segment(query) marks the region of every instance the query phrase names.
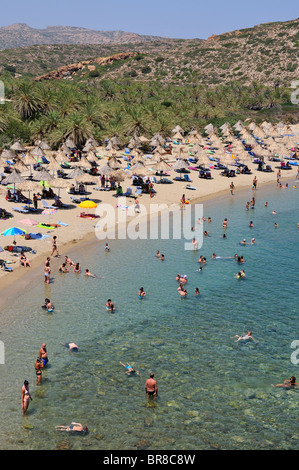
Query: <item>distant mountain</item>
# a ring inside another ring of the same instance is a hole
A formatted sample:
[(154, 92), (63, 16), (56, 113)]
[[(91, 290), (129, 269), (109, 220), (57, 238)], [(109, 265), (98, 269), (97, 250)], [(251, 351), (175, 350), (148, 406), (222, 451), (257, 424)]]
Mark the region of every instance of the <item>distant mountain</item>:
[(6, 26), (0, 28), (0, 50), (37, 45), (64, 44), (123, 44), (153, 41), (161, 38), (154, 36), (139, 35), (135, 33), (120, 31), (102, 31), (86, 29), (87, 28), (64, 26), (49, 26), (44, 29), (38, 29), (32, 28), (26, 24), (22, 23), (19, 23)]
[[(211, 36), (208, 40), (194, 39), (182, 39), (160, 38), (152, 36), (140, 36), (133, 33), (88, 31), (82, 28), (62, 27), (49, 27), (44, 30), (35, 30), (25, 25), (18, 24), (0, 29), (0, 42), (7, 32), (16, 40), (21, 41), (22, 37), (33, 38), (33, 34), (43, 33), (52, 44), (30, 46), (12, 49), (0, 50), (0, 73), (5, 71), (17, 76), (21, 75), (33, 78), (54, 79), (61, 78), (74, 80), (125, 79), (141, 81), (157, 81), (164, 84), (214, 86), (234, 81), (246, 86), (253, 83), (267, 85), (277, 89), (281, 85), (288, 87), (299, 78), (299, 19), (284, 22), (267, 23), (248, 28)], [(87, 43), (74, 44), (66, 43), (66, 37), (70, 42), (76, 30), (76, 39)], [(91, 37), (106, 38), (107, 42), (91, 43)], [(56, 44), (59, 38), (65, 44)], [(110, 60), (103, 60), (116, 55)]]

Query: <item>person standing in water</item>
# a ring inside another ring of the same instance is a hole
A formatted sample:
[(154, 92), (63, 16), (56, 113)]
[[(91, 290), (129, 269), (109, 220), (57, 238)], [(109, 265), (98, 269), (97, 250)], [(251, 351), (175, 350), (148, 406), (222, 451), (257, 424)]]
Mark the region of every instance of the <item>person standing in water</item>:
[(52, 241), (52, 249), (51, 258), (54, 254), (54, 252), (56, 252), (56, 256), (59, 257), (60, 257), (60, 256), (57, 244), (57, 236), (54, 235)]
[(21, 389), (21, 405), (23, 412), (23, 414), (24, 416), (27, 411), (29, 406), (29, 400), (33, 401), (32, 400), (32, 398), (30, 394), (29, 387), (29, 383), (26, 379)]
[(37, 384), (38, 386), (41, 382), (42, 378), (42, 373), (41, 369), (43, 368), (43, 364), (41, 359), (38, 357), (35, 362), (35, 367), (37, 379)]
[(148, 397), (149, 400), (151, 398), (149, 397), (153, 397), (155, 399), (156, 399), (158, 395), (158, 391), (157, 382), (154, 378), (154, 373), (150, 373), (150, 378), (146, 380), (145, 385), (145, 391)]
[(44, 343), (43, 342), (42, 346), (39, 351), (39, 357), (42, 361), (43, 365), (44, 368), (47, 364), (49, 359), (48, 358), (47, 350), (46, 348), (46, 344)]

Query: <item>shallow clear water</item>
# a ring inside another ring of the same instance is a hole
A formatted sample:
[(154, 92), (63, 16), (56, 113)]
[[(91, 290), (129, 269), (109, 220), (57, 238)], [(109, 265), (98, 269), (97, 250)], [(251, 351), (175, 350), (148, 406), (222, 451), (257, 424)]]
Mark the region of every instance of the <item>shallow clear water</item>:
[[(0, 365), (2, 388), (0, 407), (1, 411), (0, 449), (54, 449), (59, 448), (116, 450), (137, 449), (191, 450), (216, 448), (225, 449), (299, 449), (299, 437), (297, 416), (299, 391), (278, 389), (271, 386), (293, 375), (299, 377), (298, 366), (291, 363), (291, 342), (298, 339), (298, 211), (299, 189), (278, 189), (273, 185), (256, 192), (256, 210), (245, 211), (245, 203), (253, 196), (250, 189), (242, 195), (204, 203), (204, 215), (213, 219), (203, 227), (211, 233), (197, 253), (183, 250), (184, 240), (160, 240), (110, 241), (111, 253), (104, 252), (102, 243), (93, 244), (78, 255), (67, 253), (103, 279), (93, 279), (71, 273), (64, 275), (57, 273), (58, 260), (52, 261), (53, 283), (47, 288), (41, 282), (31, 286), (27, 293), (14, 299), (1, 314), (0, 340), (5, 343), (5, 365)], [(43, 373), (43, 384), (37, 388), (34, 366), (38, 351), (44, 341), (47, 345), (50, 363)], [(89, 425), (90, 433), (83, 437), (55, 431), (55, 425), (69, 424), (74, 421)], [(159, 390), (159, 399), (153, 404), (148, 404), (144, 390), (145, 381), (151, 371), (155, 372)], [(213, 251), (224, 258), (237, 253), (244, 256), (246, 279), (239, 281), (233, 276), (241, 267), (233, 260), (211, 260)], [(27, 415), (23, 418), (20, 403), (20, 390), (25, 378), (29, 381), (32, 398)], [(178, 297), (176, 273), (188, 274), (188, 296), (185, 300)], [(257, 343), (235, 344), (233, 336), (251, 330)], [(140, 372), (140, 377), (127, 377), (119, 361), (132, 363)], [(46, 313), (39, 307), (47, 295), (56, 306), (53, 314)], [(61, 343), (75, 341), (82, 350), (72, 356)], [(105, 303), (109, 297), (117, 304), (117, 311), (112, 315), (105, 310)], [(201, 254), (207, 258), (207, 265), (199, 273), (197, 260)], [(256, 245), (240, 247), (239, 240), (256, 238)], [(148, 294), (141, 302), (136, 295), (141, 285)], [(228, 218), (227, 239), (222, 239), (224, 217)], [(165, 262), (158, 261), (154, 256), (158, 248), (165, 256)], [(195, 287), (200, 287), (200, 298), (193, 297)], [(254, 222), (254, 228), (249, 228), (250, 219)]]

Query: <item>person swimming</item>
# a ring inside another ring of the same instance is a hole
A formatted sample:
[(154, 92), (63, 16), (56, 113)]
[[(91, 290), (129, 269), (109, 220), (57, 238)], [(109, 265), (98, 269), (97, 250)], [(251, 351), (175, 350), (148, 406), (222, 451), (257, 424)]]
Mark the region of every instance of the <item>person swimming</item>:
[(235, 335), (233, 336), (239, 338), (234, 342), (245, 341), (252, 340), (257, 343), (258, 341), (255, 340), (252, 336), (252, 332), (250, 331), (249, 330), (247, 334), (242, 336), (238, 335)]
[(296, 382), (296, 378), (297, 377), (293, 376), (288, 380), (284, 380), (284, 382), (280, 384), (275, 385), (275, 387), (287, 388), (288, 389), (295, 388), (299, 388), (299, 384)]
[(239, 271), (236, 275), (235, 273), (235, 278), (238, 279), (242, 279), (246, 277), (245, 272), (246, 271), (243, 270)]
[(81, 351), (80, 350), (78, 346), (74, 342), (71, 342), (67, 343), (62, 343), (60, 344), (68, 348), (70, 353), (77, 352)]
[(135, 374), (139, 375), (139, 371), (134, 369), (128, 362), (127, 365), (126, 365), (121, 362), (120, 363), (124, 368), (125, 366), (126, 371), (124, 372), (128, 375), (135, 375)]
[(61, 431), (77, 433), (88, 433), (88, 429), (87, 425), (84, 425), (84, 426), (80, 423), (78, 423), (72, 422), (71, 425), (67, 426), (62, 425), (60, 426), (56, 426), (56, 428), (54, 428), (58, 431)]
[(200, 294), (199, 288), (195, 288), (195, 291), (194, 296), (198, 297)]

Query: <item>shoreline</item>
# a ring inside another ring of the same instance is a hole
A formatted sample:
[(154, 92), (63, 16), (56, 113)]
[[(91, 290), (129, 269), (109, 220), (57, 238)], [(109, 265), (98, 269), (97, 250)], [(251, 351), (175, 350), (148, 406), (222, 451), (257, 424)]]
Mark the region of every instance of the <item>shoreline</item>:
[[(9, 299), (17, 294), (21, 294), (24, 290), (30, 288), (30, 284), (36, 282), (43, 282), (43, 264), (46, 258), (50, 254), (43, 250), (31, 260), (32, 268), (25, 268), (19, 265), (17, 260), (12, 273), (5, 273), (1, 278), (0, 293), (5, 292), (5, 296), (1, 294), (0, 301), (0, 309), (6, 307), (9, 303)], [(87, 231), (81, 238), (68, 239), (59, 244), (60, 258), (52, 258), (53, 261), (58, 260), (62, 261), (65, 254), (72, 255), (76, 258), (76, 254), (87, 246), (90, 248), (97, 243), (104, 243), (109, 240), (109, 236), (101, 240), (96, 237), (94, 229), (95, 225), (93, 225), (92, 230)], [(221, 200), (232, 197), (227, 190), (220, 189), (219, 191), (215, 191), (205, 195), (196, 197), (190, 198), (190, 202), (192, 205), (205, 202), (215, 202), (221, 198)], [(237, 199), (244, 197), (246, 191), (251, 188), (251, 183), (248, 182), (239, 186), (233, 197)], [(110, 227), (110, 230), (116, 231), (125, 227), (135, 218), (133, 217), (130, 218), (126, 217), (126, 221), (119, 225), (116, 224)], [(272, 184), (276, 184), (275, 178), (271, 180), (263, 182), (259, 184), (259, 190), (268, 187)], [(143, 223), (148, 221), (150, 214), (139, 217), (138, 222)], [(165, 213), (169, 212), (174, 208), (170, 206), (165, 211), (161, 211), (156, 214), (160, 218)], [(289, 181), (291, 176), (281, 179), (284, 181)], [(111, 233), (107, 226), (107, 234)], [(93, 219), (94, 222), (101, 219)], [(60, 254), (62, 250), (64, 254)], [(48, 250), (51, 251), (51, 246)]]

